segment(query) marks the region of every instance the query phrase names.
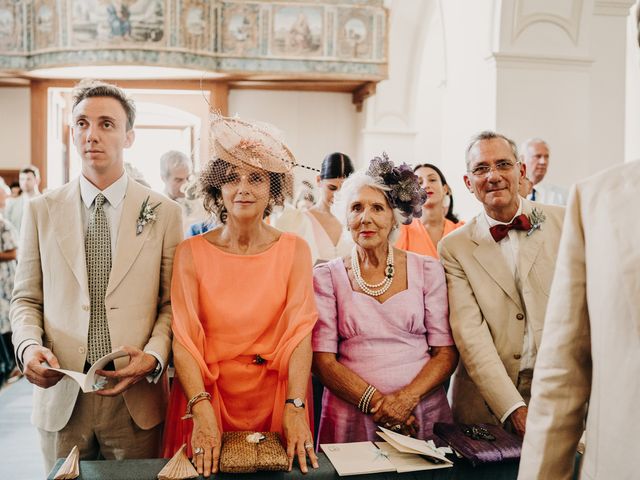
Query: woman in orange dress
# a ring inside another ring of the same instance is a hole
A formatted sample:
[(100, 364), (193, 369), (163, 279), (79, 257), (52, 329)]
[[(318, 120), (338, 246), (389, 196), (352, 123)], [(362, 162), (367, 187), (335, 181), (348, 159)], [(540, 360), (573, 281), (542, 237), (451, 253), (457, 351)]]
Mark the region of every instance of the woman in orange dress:
[(164, 440), (163, 456), (171, 456), (184, 442), (188, 445), (198, 472), (207, 476), (218, 471), (222, 431), (279, 431), (285, 442), (290, 465), (297, 454), (301, 470), (306, 473), (306, 455), (317, 468), (309, 422), (311, 413), (306, 406), (312, 353), (311, 333), (317, 318), (312, 281), (310, 252), (305, 242), (294, 235), (278, 231), (264, 221), (274, 205), (280, 205), (291, 192), (293, 157), (287, 148), (264, 130), (236, 119), (217, 117), (212, 124), (215, 156), (202, 170), (199, 180), (205, 208), (220, 220), (221, 225), (205, 234), (187, 239), (177, 247), (174, 261), (172, 285), (174, 356), (177, 377), (172, 390)]
[(428, 198), (424, 204), (421, 218), (416, 218), (408, 225), (401, 225), (398, 239), (395, 244), (396, 248), (432, 257), (438, 258), (437, 245), (443, 237), (464, 224), (457, 217), (453, 212), (453, 198), (451, 190), (442, 172), (434, 165), (426, 163), (414, 167), (414, 173), (420, 178), (420, 186), (427, 192)]

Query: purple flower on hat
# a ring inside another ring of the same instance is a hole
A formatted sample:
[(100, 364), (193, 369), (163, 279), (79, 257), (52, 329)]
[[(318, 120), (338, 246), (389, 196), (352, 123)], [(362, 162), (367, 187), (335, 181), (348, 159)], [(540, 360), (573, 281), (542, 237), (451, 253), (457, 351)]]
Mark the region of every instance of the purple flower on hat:
[(370, 161), (370, 165), (366, 173), (373, 178), (378, 178), (385, 185), (390, 188), (385, 193), (392, 208), (397, 208), (405, 218), (404, 224), (408, 224), (412, 222), (413, 217), (418, 218), (422, 215), (422, 205), (427, 201), (427, 195), (424, 189), (420, 187), (418, 178), (413, 172), (410, 166), (404, 163), (397, 167), (394, 164), (389, 158), (387, 154), (383, 152), (382, 157), (376, 157)]

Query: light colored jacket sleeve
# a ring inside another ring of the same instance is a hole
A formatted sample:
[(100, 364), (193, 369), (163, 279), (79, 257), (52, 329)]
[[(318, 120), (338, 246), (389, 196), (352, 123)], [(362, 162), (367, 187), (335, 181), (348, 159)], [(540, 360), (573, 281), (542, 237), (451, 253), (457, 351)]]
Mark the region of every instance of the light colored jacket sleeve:
[(592, 373), (590, 331), (586, 295), (585, 243), (581, 212), (580, 191), (574, 188), (567, 207), (557, 263), (548, 306), (541, 346), (538, 353), (532, 390), (533, 394), (528, 415), (519, 475), (518, 479), (572, 479), (576, 448), (583, 430), (587, 402), (590, 394)]
[[(29, 202), (26, 207), (21, 235), (21, 242), (19, 248), (19, 261), (17, 266), (15, 280), (10, 309), (10, 316), (12, 331), (12, 342), (17, 350), (23, 342), (37, 343), (41, 345), (43, 340), (43, 302), (42, 269), (38, 236), (38, 225), (36, 217), (36, 212), (33, 202)], [(22, 359), (17, 357), (20, 367)]]
[(445, 269), (448, 289), (450, 317), (450, 323), (455, 342), (466, 370), (494, 415), (500, 420), (515, 404), (524, 401), (508, 374), (495, 346), (489, 327), (476, 300), (476, 295), (463, 268), (450, 248), (453, 238), (440, 241), (440, 257)]

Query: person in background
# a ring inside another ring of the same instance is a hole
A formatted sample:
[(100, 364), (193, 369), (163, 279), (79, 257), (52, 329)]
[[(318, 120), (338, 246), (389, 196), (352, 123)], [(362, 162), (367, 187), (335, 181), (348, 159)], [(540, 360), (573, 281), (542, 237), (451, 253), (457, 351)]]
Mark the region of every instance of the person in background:
[(393, 248), (394, 237), (400, 224), (409, 222), (420, 213), (426, 194), (408, 165), (397, 167), (386, 157), (373, 159), (368, 170), (354, 173), (345, 181), (334, 206), (337, 217), (344, 222), (354, 241), (354, 246), (348, 255), (317, 266), (314, 270), (314, 285), (319, 316), (313, 335), (314, 371), (325, 385), (318, 443), (335, 443), (377, 440), (377, 425), (424, 439), (433, 437), (433, 423), (453, 421), (443, 385), (457, 366), (458, 356), (449, 325), (446, 285), (443, 267), (436, 259)]
[(395, 246), (400, 249), (420, 254), (438, 258), (437, 245), (442, 238), (464, 224), (457, 217), (453, 212), (454, 205), (452, 192), (441, 170), (434, 165), (427, 163), (414, 167), (414, 172), (420, 180), (420, 185), (427, 194), (427, 199), (422, 208), (422, 214), (420, 218), (416, 218), (408, 225), (401, 225), (397, 242)]
[(163, 154), (160, 159), (160, 171), (162, 180), (165, 186), (164, 194), (171, 199), (177, 202), (182, 207), (183, 229), (188, 237), (193, 224), (205, 225), (207, 220), (207, 215), (202, 206), (202, 201), (192, 198), (186, 197), (186, 191), (189, 186), (189, 181), (192, 176), (192, 163), (188, 156), (181, 151), (172, 150)]
[(565, 190), (557, 186), (543, 182), (549, 166), (550, 152), (548, 144), (543, 140), (539, 138), (531, 138), (524, 142), (520, 148), (520, 155), (519, 160), (526, 165), (527, 176), (532, 183), (532, 187), (527, 197), (527, 199), (541, 203), (560, 205), (566, 205), (567, 196)]
[(522, 437), (524, 433), (534, 367), (542, 333), (547, 302), (553, 276), (564, 211), (563, 207), (537, 204), (521, 197), (517, 192), (527, 167), (519, 162), (515, 143), (502, 134), (486, 131), (474, 136), (467, 147), (465, 185), (483, 206), (483, 211), (462, 227), (451, 233), (439, 243), (439, 253), (447, 275), (451, 329), (462, 360), (452, 380), (451, 395), (455, 422), (504, 424)]
[(13, 181), (9, 186), (10, 190), (11, 190), (10, 195), (10, 199), (14, 199), (20, 196), (22, 192), (19, 182)]
[(22, 192), (20, 196), (8, 202), (5, 212), (5, 218), (14, 226), (19, 236), (21, 231), (22, 218), (26, 208), (26, 204), (34, 198), (40, 195), (39, 187), (40, 181), (40, 173), (38, 168), (34, 166), (29, 166), (21, 169), (19, 175), (19, 185)]
[(15, 370), (14, 350), (11, 340), (11, 328), (9, 314), (10, 304), (14, 281), (16, 265), (18, 237), (15, 229), (3, 216), (3, 211), (6, 200), (10, 195), (10, 190), (2, 178), (0, 178), (0, 335), (0, 385), (9, 378), (19, 378), (20, 374), (19, 370)]
[(318, 202), (306, 211), (286, 211), (273, 223), (277, 228), (295, 233), (307, 241), (310, 247), (314, 264), (327, 261), (345, 255), (353, 246), (351, 237), (331, 211), (331, 207), (335, 193), (339, 191), (343, 182), (354, 171), (352, 161), (346, 154), (335, 152), (326, 156), (323, 160), (320, 173), (316, 179), (319, 193)]

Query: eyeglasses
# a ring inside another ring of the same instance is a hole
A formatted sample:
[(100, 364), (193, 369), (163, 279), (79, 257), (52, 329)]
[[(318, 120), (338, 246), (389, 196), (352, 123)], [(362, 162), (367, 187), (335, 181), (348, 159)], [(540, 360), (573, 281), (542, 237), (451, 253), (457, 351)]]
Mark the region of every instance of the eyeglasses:
[(461, 428), (463, 433), (474, 440), (481, 440), (494, 441), (496, 437), (493, 435), (484, 427), (473, 425), (463, 425)]
[(494, 168), (498, 173), (502, 174), (510, 172), (513, 168), (518, 162), (512, 163), (514, 162), (503, 160), (497, 162), (493, 167), (489, 165), (481, 165), (477, 166), (470, 170), (473, 175), (479, 177), (487, 177)]

